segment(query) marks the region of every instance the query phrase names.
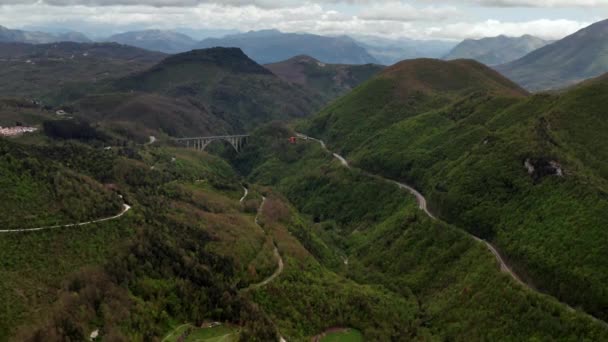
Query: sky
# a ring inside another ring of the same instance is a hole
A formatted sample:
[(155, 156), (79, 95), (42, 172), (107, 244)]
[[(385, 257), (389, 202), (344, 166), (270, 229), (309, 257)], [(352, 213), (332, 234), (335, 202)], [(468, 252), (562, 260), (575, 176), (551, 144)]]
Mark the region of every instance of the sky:
[(608, 18), (608, 0), (388, 0), (310, 0), (306, 1), (286, 0), (40, 0), (0, 0), (0, 25), (11, 28), (63, 28), (81, 31), (94, 36), (99, 36), (131, 30), (148, 29), (171, 29), (188, 28), (193, 30), (231, 30), (244, 31), (266, 29), (278, 29), (285, 32), (306, 32), (327, 35), (371, 35), (390, 38), (457, 40), (495, 36), (502, 34), (509, 36), (535, 35), (545, 39), (559, 39), (595, 22)]

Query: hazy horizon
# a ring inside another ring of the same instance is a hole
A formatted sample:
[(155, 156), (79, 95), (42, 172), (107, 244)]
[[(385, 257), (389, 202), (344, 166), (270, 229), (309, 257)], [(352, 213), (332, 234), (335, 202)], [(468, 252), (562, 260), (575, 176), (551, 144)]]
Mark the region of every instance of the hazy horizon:
[(14, 29), (40, 30), (50, 32), (61, 30), (69, 30), (81, 32), (95, 39), (122, 32), (151, 29), (172, 30), (190, 35), (196, 39), (220, 36), (231, 33), (275, 29), (285, 32), (304, 32), (325, 35), (368, 35), (394, 39), (402, 38), (432, 40), (451, 40), (474, 39), (501, 35), (518, 36), (529, 34), (545, 39), (559, 39), (608, 16), (608, 2), (596, 0), (547, 0), (543, 1), (521, 0), (472, 0), (466, 1), (444, 0), (378, 1), (356, 0), (314, 0), (303, 2), (299, 1), (241, 0), (220, 1), (214, 0), (155, 0), (147, 1), (115, 0), (3, 0), (0, 5), (0, 25)]

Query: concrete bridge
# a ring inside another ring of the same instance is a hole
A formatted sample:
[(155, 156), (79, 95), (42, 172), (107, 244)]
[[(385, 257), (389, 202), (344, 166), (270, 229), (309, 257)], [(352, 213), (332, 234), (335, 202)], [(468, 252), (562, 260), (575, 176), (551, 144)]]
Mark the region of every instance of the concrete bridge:
[(215, 141), (225, 141), (229, 143), (238, 153), (246, 142), (249, 136), (250, 135), (232, 135), (214, 136), (198, 137), (176, 138), (172, 140), (184, 145), (188, 148), (192, 148), (196, 149), (200, 151), (204, 151), (207, 146), (211, 143)]

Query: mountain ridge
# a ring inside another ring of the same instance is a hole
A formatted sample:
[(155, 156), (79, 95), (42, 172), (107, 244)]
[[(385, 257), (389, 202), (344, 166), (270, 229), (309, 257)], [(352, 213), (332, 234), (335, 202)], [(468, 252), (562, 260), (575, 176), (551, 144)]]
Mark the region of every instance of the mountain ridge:
[(197, 42), (189, 36), (178, 32), (154, 29), (150, 30), (132, 31), (116, 34), (102, 40), (105, 41), (116, 42), (122, 44), (129, 45), (153, 51), (158, 51), (166, 53), (179, 53), (189, 51)]
[(586, 79), (596, 77), (608, 71), (608, 24), (608, 20), (603, 20), (580, 30), (560, 40), (534, 51), (519, 59), (506, 64), (499, 65), (494, 67), (500, 72), (526, 88), (535, 91), (557, 89), (573, 85)]
[(266, 30), (262, 31), (252, 31), (241, 34), (229, 35), (223, 38), (212, 38), (206, 39), (196, 44), (196, 48), (227, 47), (239, 47), (251, 58), (261, 64), (267, 64), (282, 61), (298, 55), (309, 55), (325, 63), (348, 64), (355, 64), (378, 63), (364, 48), (358, 45), (351, 38), (330, 37), (311, 34), (285, 33), (275, 30)]
[[(604, 257), (598, 248), (608, 242), (608, 235), (603, 228), (608, 220), (608, 151), (602, 138), (608, 130), (605, 107), (608, 91), (606, 76), (559, 94), (530, 94), (496, 72), (477, 62), (457, 60), (451, 63), (467, 67), (468, 79), (456, 70), (430, 62), (425, 69), (419, 63), (404, 62), (387, 70), (327, 107), (299, 127), (307, 134), (321, 138), (335, 151), (345, 156), (353, 165), (369, 172), (412, 184), (424, 194), (434, 215), (492, 243), (510, 263), (514, 271), (539, 291), (549, 294), (602, 320), (608, 320), (603, 307), (608, 301), (605, 284), (608, 274)], [(590, 289), (583, 295), (576, 294), (579, 288)]]
[(493, 37), (488, 37), (480, 39), (467, 39), (460, 43), (442, 58), (447, 60), (467, 58), (474, 59), (487, 65), (497, 65), (506, 63), (520, 58), (533, 51), (551, 43), (531, 35), (525, 35), (518, 37), (510, 37), (503, 35)]
[(38, 31), (31, 31), (11, 29), (0, 25), (0, 42), (14, 42), (21, 43), (44, 44), (67, 41), (79, 42), (80, 43), (91, 42), (91, 40), (82, 33), (73, 31), (55, 34)]
[(252, 60), (237, 48), (212, 48), (196, 50), (168, 56), (158, 63), (148, 68), (125, 76), (76, 89), (67, 89), (57, 97), (73, 104), (82, 115), (113, 125), (139, 126), (143, 129), (161, 131), (173, 136), (184, 136), (200, 134), (218, 134), (241, 133), (271, 120), (282, 120), (305, 116), (322, 105), (321, 99), (316, 98), (313, 92), (303, 87), (285, 82), (270, 71)]
[(38, 44), (14, 43), (0, 43), (0, 76), (4, 81), (0, 86), (0, 96), (24, 96), (49, 99), (53, 93), (64, 87), (80, 82), (93, 83), (106, 79), (124, 76), (130, 73), (147, 68), (162, 60), (166, 55), (159, 52), (154, 52), (115, 43), (84, 43), (64, 42), (45, 44)]

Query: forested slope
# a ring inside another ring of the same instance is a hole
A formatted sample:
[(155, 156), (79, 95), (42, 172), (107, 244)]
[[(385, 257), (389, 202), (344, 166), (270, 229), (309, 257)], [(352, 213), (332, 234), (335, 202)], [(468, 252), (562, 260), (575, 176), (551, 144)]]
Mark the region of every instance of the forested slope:
[(23, 229), (81, 222), (115, 215), (122, 209), (122, 202), (117, 194), (105, 188), (100, 183), (89, 177), (81, 175), (59, 164), (40, 157), (40, 151), (31, 151), (16, 144), (0, 139), (0, 186), (2, 190), (2, 200), (0, 204), (0, 229)]
[(61, 87), (54, 95), (54, 104), (70, 105), (79, 116), (128, 130), (150, 130), (180, 137), (210, 134), (215, 135), (242, 133), (259, 125), (275, 120), (287, 120), (306, 116), (317, 110), (325, 103), (325, 99), (317, 98), (312, 90), (297, 84), (288, 83), (247, 57), (241, 50), (233, 48), (213, 48), (172, 55), (150, 68), (125, 76), (102, 81)]
[[(463, 94), (448, 101), (425, 107), (417, 106), (418, 100), (412, 101), (416, 109), (405, 116), (385, 103), (399, 103), (411, 88), (392, 93), (381, 90), (380, 82), (388, 83), (384, 75), (365, 84), (327, 108), (303, 126), (310, 134), (326, 138), (335, 149), (344, 151), (355, 164), (369, 171), (410, 182), (425, 193), (434, 212), (447, 221), (478, 236), (494, 242), (513, 264), (516, 271), (532, 285), (590, 313), (604, 319), (608, 302), (606, 295), (607, 265), (603, 257), (607, 236), (604, 228), (608, 222), (608, 203), (605, 164), (608, 157), (601, 136), (607, 130), (605, 112), (601, 109), (607, 100), (605, 95), (608, 84), (600, 80), (559, 95), (513, 96), (507, 92), (490, 92)], [(386, 123), (365, 131), (351, 123), (362, 119)], [(420, 82), (401, 73), (402, 77), (388, 82), (390, 88), (402, 83)], [(384, 94), (383, 100), (371, 102), (363, 99), (375, 99), (374, 92)], [(398, 118), (387, 123), (386, 117)]]
[[(521, 286), (508, 276), (501, 273), (494, 257), (485, 247), (463, 232), (457, 227), (432, 220), (417, 208), (414, 197), (391, 183), (364, 173), (359, 170), (345, 168), (315, 142), (300, 140), (294, 145), (288, 143), (288, 137), (294, 133), (276, 125), (256, 132), (254, 141), (234, 163), (254, 181), (271, 185), (285, 195), (299, 211), (315, 223), (312, 231), (343, 260), (337, 263), (333, 257), (323, 257), (323, 248), (316, 252), (322, 262), (342, 274), (359, 283), (385, 287), (392, 295), (417, 302), (413, 319), (401, 321), (406, 330), (395, 335), (397, 339), (484, 340), (505, 339), (522, 340), (533, 339), (604, 338), (608, 332), (603, 325), (594, 321), (584, 314), (573, 312), (550, 297), (542, 295)], [(363, 331), (366, 338), (374, 339), (372, 333), (354, 321), (350, 321), (353, 327)]]

